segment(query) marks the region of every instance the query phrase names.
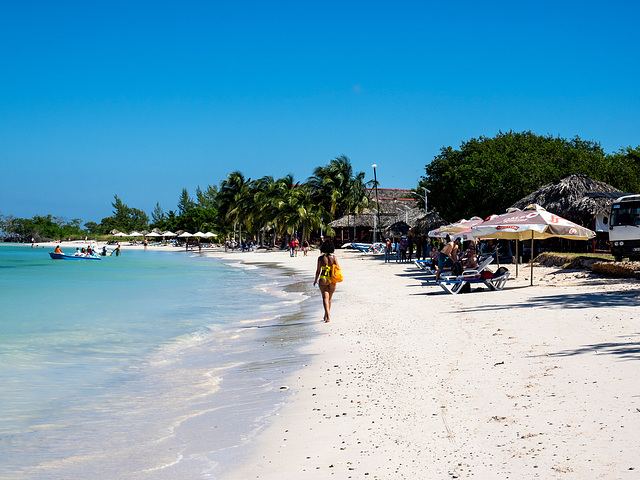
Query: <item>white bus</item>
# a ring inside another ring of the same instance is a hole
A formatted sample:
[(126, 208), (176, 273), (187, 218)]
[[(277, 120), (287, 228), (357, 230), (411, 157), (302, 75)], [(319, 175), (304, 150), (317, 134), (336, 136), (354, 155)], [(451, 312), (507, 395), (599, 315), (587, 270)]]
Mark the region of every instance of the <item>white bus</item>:
[(640, 195), (627, 195), (617, 199), (612, 203), (609, 226), (609, 237), (611, 252), (616, 261), (621, 261), (623, 257), (629, 257), (630, 260), (640, 260)]

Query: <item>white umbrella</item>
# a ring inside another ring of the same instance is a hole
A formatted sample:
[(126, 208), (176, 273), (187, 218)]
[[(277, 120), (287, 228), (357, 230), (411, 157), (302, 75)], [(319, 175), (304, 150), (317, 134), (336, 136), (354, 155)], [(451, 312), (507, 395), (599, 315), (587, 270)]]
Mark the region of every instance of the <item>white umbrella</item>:
[(199, 231), (192, 235), (195, 237), (203, 237), (206, 235), (202, 232)]
[(452, 240), (459, 238), (463, 241), (466, 241), (475, 240), (471, 227), (466, 228), (466, 229), (459, 231), (451, 236)]
[(455, 223), (439, 227), (439, 233), (445, 233), (454, 234), (465, 230), (484, 221), (479, 217), (472, 217), (470, 220), (462, 219)]
[(152, 231), (152, 232), (149, 233), (144, 236), (148, 237), (158, 237), (162, 236), (162, 235)]
[(139, 232), (135, 231), (131, 232), (128, 236), (135, 237), (139, 236), (143, 236), (143, 234)]
[(177, 234), (172, 232), (168, 230), (161, 235), (167, 237), (177, 236)]
[(531, 240), (531, 285), (533, 285), (533, 239), (544, 239), (556, 237), (574, 240), (587, 240), (596, 236), (595, 232), (549, 212), (535, 203), (521, 211), (509, 212), (502, 215), (498, 215), (472, 227), (472, 232), (475, 237), (508, 239), (515, 240)]
[(128, 234), (121, 232), (119, 232), (113, 235), (116, 237), (125, 237), (129, 236)]
[(213, 237), (217, 237), (217, 234), (213, 233), (209, 231), (210, 232), (205, 233), (204, 236), (208, 238)]
[(194, 235), (186, 231), (179, 235), (178, 236), (178, 237), (185, 238), (194, 236)]
[(441, 227), (437, 228), (428, 232), (428, 236), (432, 238), (445, 238), (448, 234), (440, 231), (440, 228)]

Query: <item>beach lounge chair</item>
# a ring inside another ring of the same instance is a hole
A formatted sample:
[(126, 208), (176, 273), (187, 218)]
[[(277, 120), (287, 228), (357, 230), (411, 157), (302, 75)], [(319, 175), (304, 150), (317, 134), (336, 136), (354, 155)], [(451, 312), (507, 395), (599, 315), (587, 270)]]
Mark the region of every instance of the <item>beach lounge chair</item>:
[(381, 253), (382, 251), (383, 244), (377, 242), (372, 244), (358, 243), (350, 243), (351, 247), (363, 253)]
[(425, 272), (431, 275), (435, 275), (435, 270), (431, 268), (431, 260), (413, 260), (413, 262), (416, 266), (416, 267)]
[(472, 268), (464, 269), (460, 275), (456, 276), (449, 275), (447, 276), (442, 275), (441, 278), (444, 280), (454, 280), (458, 278), (465, 277), (469, 277), (481, 274), (481, 272), (487, 268), (494, 260), (494, 256), (489, 256), (479, 263), (476, 268)]
[(473, 276), (464, 276), (464, 275), (451, 279), (441, 280), (437, 282), (446, 293), (454, 294), (463, 293), (466, 285), (483, 284), (493, 291), (499, 291), (503, 289), (509, 277), (509, 271), (505, 269), (504, 270), (489, 278), (483, 278), (482, 274), (478, 274)]
[(489, 256), (483, 260), (478, 264), (476, 268), (464, 269), (461, 276), (468, 276), (480, 274), (484, 270), (494, 261), (494, 256)]
[(485, 280), (485, 284), (492, 290), (499, 291), (503, 289), (509, 277), (509, 271), (505, 269), (503, 273), (496, 275), (494, 277)]

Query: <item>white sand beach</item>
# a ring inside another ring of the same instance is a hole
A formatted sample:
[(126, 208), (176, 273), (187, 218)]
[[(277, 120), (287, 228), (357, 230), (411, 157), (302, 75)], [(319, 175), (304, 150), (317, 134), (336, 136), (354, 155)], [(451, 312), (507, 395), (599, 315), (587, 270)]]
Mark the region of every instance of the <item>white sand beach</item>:
[[(555, 269), (535, 267), (533, 287), (529, 286), (529, 270), (521, 267), (519, 279), (510, 280), (502, 292), (479, 291), (451, 296), (436, 286), (423, 286), (420, 272), (411, 264), (386, 264), (369, 256), (349, 251), (337, 251), (346, 278), (334, 296), (331, 324), (317, 323), (321, 334), (304, 352), (314, 354), (314, 361), (288, 382), (293, 397), (256, 441), (255, 454), (240, 471), (228, 472), (222, 479), (274, 479), (377, 478), (382, 479), (471, 478), (636, 479), (640, 468), (640, 386), (636, 381), (636, 362), (640, 360), (640, 291), (635, 280), (600, 279), (581, 272), (558, 273)], [(290, 257), (285, 253), (232, 255), (247, 261), (275, 262), (308, 272), (311, 283), (317, 255)]]
[[(334, 296), (331, 324), (324, 324), (318, 314), (318, 337), (303, 351), (314, 359), (285, 384), (290, 399), (254, 441), (253, 454), (239, 471), (221, 472), (221, 480), (276, 479), (427, 479), (466, 478), (489, 479), (637, 479), (640, 471), (640, 385), (636, 380), (640, 349), (640, 289), (636, 280), (600, 278), (581, 271), (563, 272), (553, 268), (535, 267), (534, 286), (529, 286), (529, 270), (521, 265), (518, 279), (510, 279), (503, 291), (478, 290), (467, 294), (449, 295), (436, 285), (423, 285), (424, 275), (412, 264), (386, 263), (370, 255), (341, 250), (336, 252), (345, 275)], [(216, 249), (207, 252), (232, 260), (278, 264), (301, 271), (312, 283), (317, 253), (292, 258), (285, 252), (229, 253)]]

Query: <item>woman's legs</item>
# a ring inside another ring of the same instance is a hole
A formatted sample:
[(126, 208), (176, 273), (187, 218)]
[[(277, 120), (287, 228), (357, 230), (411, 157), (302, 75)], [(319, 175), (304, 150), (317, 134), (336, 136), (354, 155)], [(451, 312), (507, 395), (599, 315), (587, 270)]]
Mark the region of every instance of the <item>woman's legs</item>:
[[(326, 284), (319, 284), (319, 288), (321, 292), (322, 296), (324, 311), (324, 322), (330, 322), (330, 315), (331, 301), (333, 293), (335, 292), (336, 284), (330, 282)], [(322, 281), (325, 282), (325, 280)]]

